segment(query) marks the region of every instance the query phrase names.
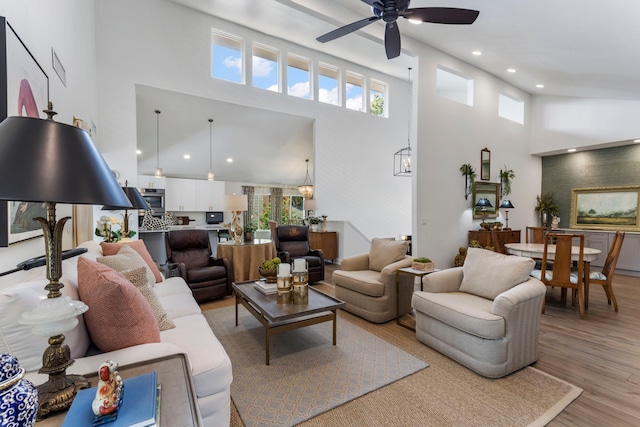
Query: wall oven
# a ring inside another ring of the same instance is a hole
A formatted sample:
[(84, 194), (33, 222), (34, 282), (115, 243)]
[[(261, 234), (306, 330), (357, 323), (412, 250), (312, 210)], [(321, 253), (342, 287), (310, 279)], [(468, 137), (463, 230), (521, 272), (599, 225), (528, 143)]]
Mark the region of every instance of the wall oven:
[[(153, 211), (153, 215), (159, 218), (164, 219), (165, 213), (165, 189), (155, 188), (138, 188), (144, 200), (148, 203), (150, 207)], [(146, 211), (141, 209), (139, 212), (139, 226), (141, 226), (145, 212)]]

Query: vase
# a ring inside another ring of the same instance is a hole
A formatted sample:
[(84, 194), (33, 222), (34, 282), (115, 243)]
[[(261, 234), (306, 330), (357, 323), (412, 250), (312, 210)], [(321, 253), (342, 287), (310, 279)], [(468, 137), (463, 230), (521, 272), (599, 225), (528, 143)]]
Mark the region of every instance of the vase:
[(541, 210), (540, 215), (541, 226), (546, 227), (548, 223), (548, 212), (544, 211), (542, 211)]
[(17, 358), (9, 354), (2, 354), (0, 357), (0, 425), (4, 426), (27, 427), (35, 426), (38, 404), (38, 393), (36, 388), (30, 381), (23, 379), (25, 374), (25, 370), (19, 366)]
[(318, 224), (311, 224), (310, 228), (312, 232), (313, 231), (318, 231)]

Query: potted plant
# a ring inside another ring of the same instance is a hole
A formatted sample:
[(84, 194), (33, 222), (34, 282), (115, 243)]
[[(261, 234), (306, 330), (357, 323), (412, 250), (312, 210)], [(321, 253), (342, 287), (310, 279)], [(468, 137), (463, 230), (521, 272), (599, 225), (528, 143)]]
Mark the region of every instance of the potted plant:
[(305, 223), (310, 226), (311, 230), (316, 231), (317, 231), (318, 227), (319, 224), (323, 223), (323, 221), (322, 217), (320, 217), (310, 216), (305, 219)]
[(245, 225), (244, 230), (244, 240), (247, 241), (252, 241), (254, 238), (254, 233), (258, 228), (256, 224), (254, 223), (250, 223)]
[(464, 164), (460, 167), (460, 171), (465, 178), (465, 199), (468, 199), (468, 197), (473, 191), (476, 176), (477, 176), (476, 172), (473, 168), (469, 162), (468, 164)]
[(416, 270), (424, 271), (426, 272), (430, 272), (434, 270), (434, 263), (429, 258), (425, 257), (418, 257), (413, 259), (411, 267)]
[(542, 226), (548, 226), (548, 221), (549, 215), (553, 216), (557, 216), (559, 213), (559, 209), (556, 204), (552, 191), (544, 194), (536, 196), (537, 203), (534, 210), (540, 214), (540, 221)]
[(258, 268), (261, 275), (265, 278), (267, 283), (276, 283), (277, 279), (278, 267), (281, 263), (280, 258), (276, 257), (269, 260), (265, 260)]
[(500, 170), (500, 176), (502, 187), (502, 197), (509, 195), (511, 192), (511, 180), (515, 178), (515, 174), (512, 169), (507, 169), (505, 164), (505, 170)]

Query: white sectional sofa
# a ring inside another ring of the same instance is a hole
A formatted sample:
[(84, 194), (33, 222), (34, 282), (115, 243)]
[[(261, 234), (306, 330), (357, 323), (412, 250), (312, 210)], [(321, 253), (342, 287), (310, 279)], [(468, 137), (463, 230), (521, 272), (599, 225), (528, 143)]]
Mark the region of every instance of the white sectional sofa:
[[(213, 427), (228, 426), (230, 422), (230, 385), (232, 381), (232, 367), (228, 355), (209, 327), (187, 284), (180, 277), (172, 277), (155, 284), (153, 288), (159, 300), (176, 328), (160, 331), (160, 342), (146, 343), (108, 352), (86, 356), (92, 347), (89, 333), (81, 315), (77, 327), (65, 336), (76, 363), (66, 370), (71, 374), (86, 374), (95, 373), (101, 362), (108, 359), (118, 362), (120, 366), (173, 354), (183, 353), (188, 356), (201, 415), (205, 426)], [(19, 324), (18, 320), (23, 312), (35, 306), (46, 294), (44, 287), (47, 283), (45, 266), (28, 271), (27, 280), (0, 291), (0, 353), (10, 353), (17, 357), (20, 363), (28, 372), (26, 378), (37, 384), (43, 383), (48, 378), (36, 372), (42, 365), (42, 354), (47, 345), (46, 339), (33, 336), (29, 331), (29, 327)], [(78, 300), (78, 279), (77, 268), (78, 256), (63, 261), (61, 282), (65, 285), (61, 293)], [(89, 250), (80, 256), (95, 260), (102, 255), (101, 245), (96, 242), (87, 242), (81, 245)]]

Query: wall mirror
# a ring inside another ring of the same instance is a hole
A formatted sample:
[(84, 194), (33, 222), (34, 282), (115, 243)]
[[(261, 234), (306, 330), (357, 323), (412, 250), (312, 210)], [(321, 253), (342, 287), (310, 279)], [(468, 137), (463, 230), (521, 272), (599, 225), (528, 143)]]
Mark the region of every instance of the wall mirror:
[(490, 180), (490, 173), (491, 153), (486, 147), (481, 150), (481, 167), (480, 178), (482, 181), (486, 181)]
[(483, 211), (479, 208), (475, 207), (478, 200), (484, 198), (488, 199), (492, 207), (488, 207), (485, 212), (487, 218), (496, 218), (498, 215), (498, 206), (500, 185), (498, 183), (482, 182), (475, 182), (473, 193), (472, 207), (473, 209), (473, 218), (476, 219), (483, 218)]

